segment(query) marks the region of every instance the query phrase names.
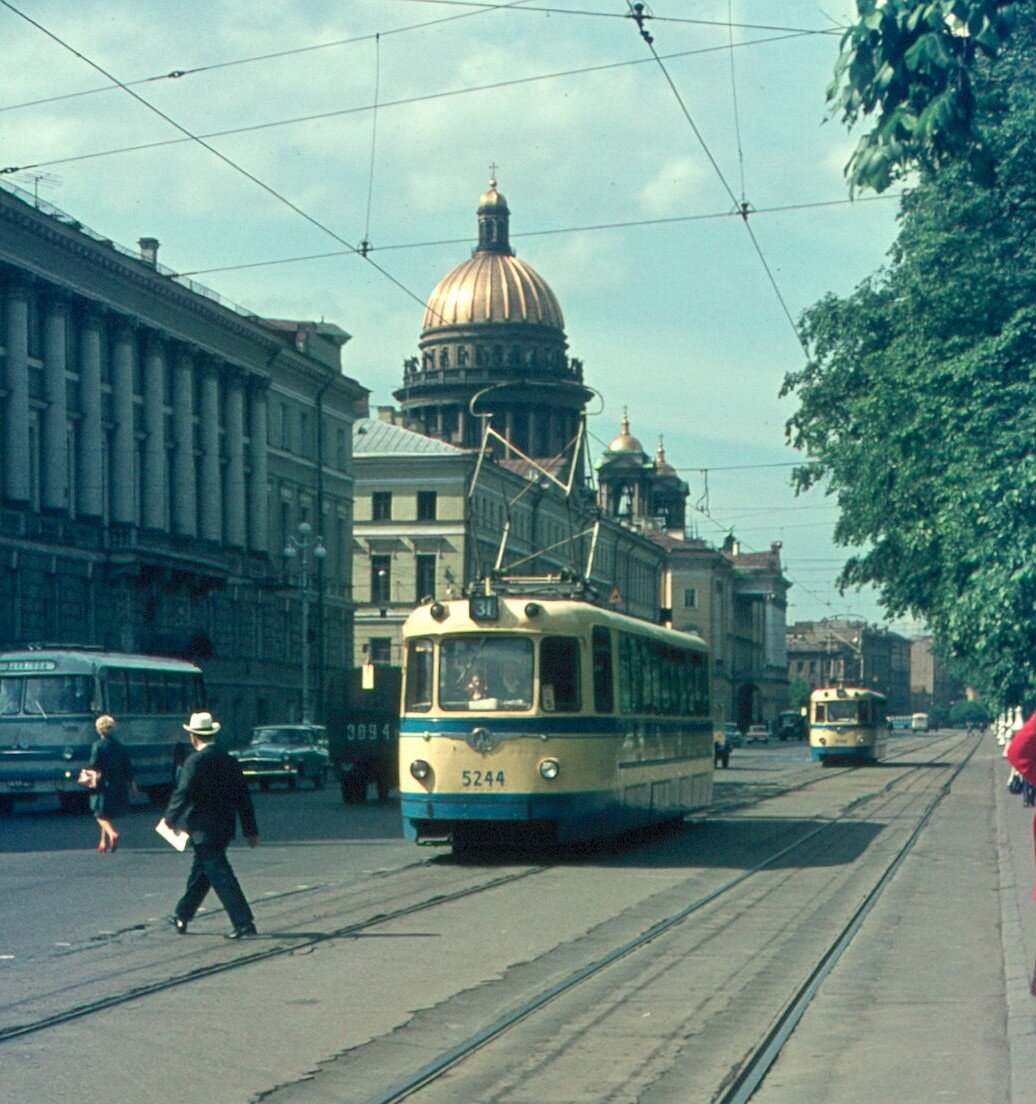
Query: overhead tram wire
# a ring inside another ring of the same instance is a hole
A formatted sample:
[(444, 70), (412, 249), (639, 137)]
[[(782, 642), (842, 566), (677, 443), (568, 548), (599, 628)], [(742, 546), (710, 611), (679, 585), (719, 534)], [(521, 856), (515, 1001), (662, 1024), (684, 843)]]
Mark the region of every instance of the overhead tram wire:
[[(740, 128), (733, 31), (734, 27), (731, 21), (728, 31), (729, 57), (733, 114), (737, 148), (739, 171), (741, 202), (743, 208), (747, 203), (745, 181), (745, 172), (743, 148)], [(727, 0), (728, 12), (728, 19), (732, 20), (732, 0)]]
[(749, 223), (750, 203), (738, 200), (693, 118), (662, 59), (655, 48), (653, 36), (645, 26), (646, 21), (652, 18), (644, 3), (627, 0), (629, 11), (627, 16), (636, 24), (640, 35), (657, 63), (683, 114), (724, 188), (733, 201), (776, 296), (799, 345), (808, 358), (809, 351), (780, 290), (769, 264)]
[(428, 305), (425, 300), (407, 287), (397, 278), (333, 230), (265, 182), (199, 137), (194, 135), (181, 124), (132, 90), (126, 87), (113, 75), (66, 42), (57, 35), (17, 8), (8, 0), (0, 0), (0, 4), (27, 22), (117, 85), (142, 105), (212, 154), (233, 170), (252, 182), (313, 226), (329, 236), (363, 259), (406, 295), (427, 309)]
[(359, 251), (365, 259), (371, 250), (370, 235), (370, 225), (374, 182), (377, 134), (377, 111), (380, 94), (380, 38), (375, 35), (375, 72), (374, 95), (374, 108), (372, 116), (371, 142), (367, 203), (364, 236), (360, 244)]
[[(0, 168), (0, 175), (111, 156), (119, 154), (173, 146), (190, 142), (256, 132), (274, 128), (339, 117), (374, 110), (373, 103), (346, 108), (208, 132), (195, 136), (166, 139), (34, 162), (30, 164)], [(565, 70), (404, 98), (379, 104), (379, 110), (396, 107), (404, 107), (436, 100), (518, 86), (548, 80), (594, 73), (636, 65), (650, 64), (651, 58), (637, 58), (628, 60)], [(813, 33), (804, 31), (746, 41), (738, 45), (748, 47), (800, 38)], [(727, 45), (676, 52), (663, 57), (670, 60), (728, 50)], [(118, 87), (134, 95), (129, 86), (116, 82)], [(3, 0), (5, 5), (16, 11), (7, 1)]]
[[(731, 26), (742, 29), (775, 30), (781, 31), (802, 30), (781, 25), (775, 25), (673, 16), (651, 16), (656, 23), (665, 23), (724, 28)], [(516, 11), (523, 13), (556, 15), (608, 19), (627, 19), (626, 13), (619, 14), (612, 11), (605, 11), (526, 4)], [(491, 10), (502, 10), (512, 6), (472, 0), (400, 0), (405, 3), (474, 8), (484, 11)], [(832, 20), (834, 27), (811, 30), (807, 33), (833, 36), (841, 36), (847, 28)]]
[[(519, 232), (510, 234), (512, 240), (535, 237), (656, 226), (685, 222), (725, 219), (740, 217), (739, 212), (727, 210), (721, 212), (627, 221)], [(189, 277), (254, 268), (332, 258), (350, 254), (354, 250), (337, 250), (186, 271), (175, 274), (181, 277)], [(858, 196), (854, 198), (783, 205), (752, 210), (754, 216), (840, 206), (850, 206), (864, 202), (885, 201), (902, 198), (902, 193), (885, 193), (880, 195)], [(383, 252), (470, 244), (470, 237), (382, 245), (378, 247), (371, 246), (369, 252)]]
[[(384, 37), (420, 30), (486, 13), (487, 7), (476, 11), (469, 11), (377, 32), (240, 58), (226, 60), (158, 74), (123, 83), (123, 89), (168, 80), (174, 80), (227, 68), (278, 59), (326, 49), (366, 42), (379, 37)], [(107, 85), (38, 99), (0, 106), (0, 113), (114, 91), (119, 86)], [(494, 9), (516, 8), (527, 0), (512, 0), (509, 4), (493, 5)], [(830, 32), (817, 30), (817, 34)]]

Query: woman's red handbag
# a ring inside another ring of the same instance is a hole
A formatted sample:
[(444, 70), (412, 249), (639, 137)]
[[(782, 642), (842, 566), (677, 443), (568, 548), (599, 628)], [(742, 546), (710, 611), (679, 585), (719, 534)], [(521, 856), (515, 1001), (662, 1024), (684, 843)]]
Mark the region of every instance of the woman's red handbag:
[(79, 773), (76, 782), (80, 785), (88, 789), (97, 789), (99, 781), (99, 771), (92, 768), (83, 768)]

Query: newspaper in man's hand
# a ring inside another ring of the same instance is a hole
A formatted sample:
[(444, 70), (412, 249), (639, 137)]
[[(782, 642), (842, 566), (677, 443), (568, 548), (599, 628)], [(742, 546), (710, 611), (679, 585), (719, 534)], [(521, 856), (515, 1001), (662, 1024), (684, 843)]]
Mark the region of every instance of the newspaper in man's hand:
[(189, 840), (189, 833), (173, 828), (162, 818), (156, 825), (156, 832), (174, 848), (182, 853), (185, 849)]

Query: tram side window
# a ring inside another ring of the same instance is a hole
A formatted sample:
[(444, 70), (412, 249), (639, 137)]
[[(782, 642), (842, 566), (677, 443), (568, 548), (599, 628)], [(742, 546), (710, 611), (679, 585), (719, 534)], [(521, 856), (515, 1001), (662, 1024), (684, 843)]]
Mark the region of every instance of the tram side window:
[(421, 712), (428, 711), (432, 705), (433, 671), (433, 646), (431, 640), (414, 640), (409, 643), (407, 656), (406, 679), (406, 707), (408, 711)]
[(579, 643), (577, 639), (568, 637), (546, 637), (541, 642), (540, 655), (541, 706), (545, 711), (564, 712), (574, 712), (580, 709), (580, 680)]
[(599, 626), (594, 628), (592, 635), (594, 702), (595, 713), (611, 713), (614, 707), (611, 632), (607, 629)]

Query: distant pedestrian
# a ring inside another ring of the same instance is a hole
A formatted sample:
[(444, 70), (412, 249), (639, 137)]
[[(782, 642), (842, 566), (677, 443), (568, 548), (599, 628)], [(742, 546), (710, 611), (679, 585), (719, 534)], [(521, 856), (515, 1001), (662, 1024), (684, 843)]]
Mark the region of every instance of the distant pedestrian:
[(197, 712), (183, 728), (190, 736), (194, 751), (184, 762), (164, 816), (167, 825), (188, 831), (194, 856), (185, 891), (170, 918), (178, 933), (184, 934), (210, 888), (214, 889), (230, 919), (233, 929), (225, 938), (238, 939), (257, 934), (252, 912), (226, 856), (226, 849), (235, 834), (235, 826), (238, 819), (247, 842), (251, 848), (259, 844), (258, 829), (250, 793), (238, 762), (214, 742), (220, 727), (209, 712)]
[(97, 783), (90, 797), (90, 808), (101, 829), (98, 852), (115, 852), (119, 835), (113, 824), (113, 817), (126, 810), (130, 793), (137, 793), (129, 753), (114, 734), (116, 726), (115, 718), (107, 714), (96, 718), (95, 728), (99, 738), (92, 745), (88, 769), (96, 772)]

